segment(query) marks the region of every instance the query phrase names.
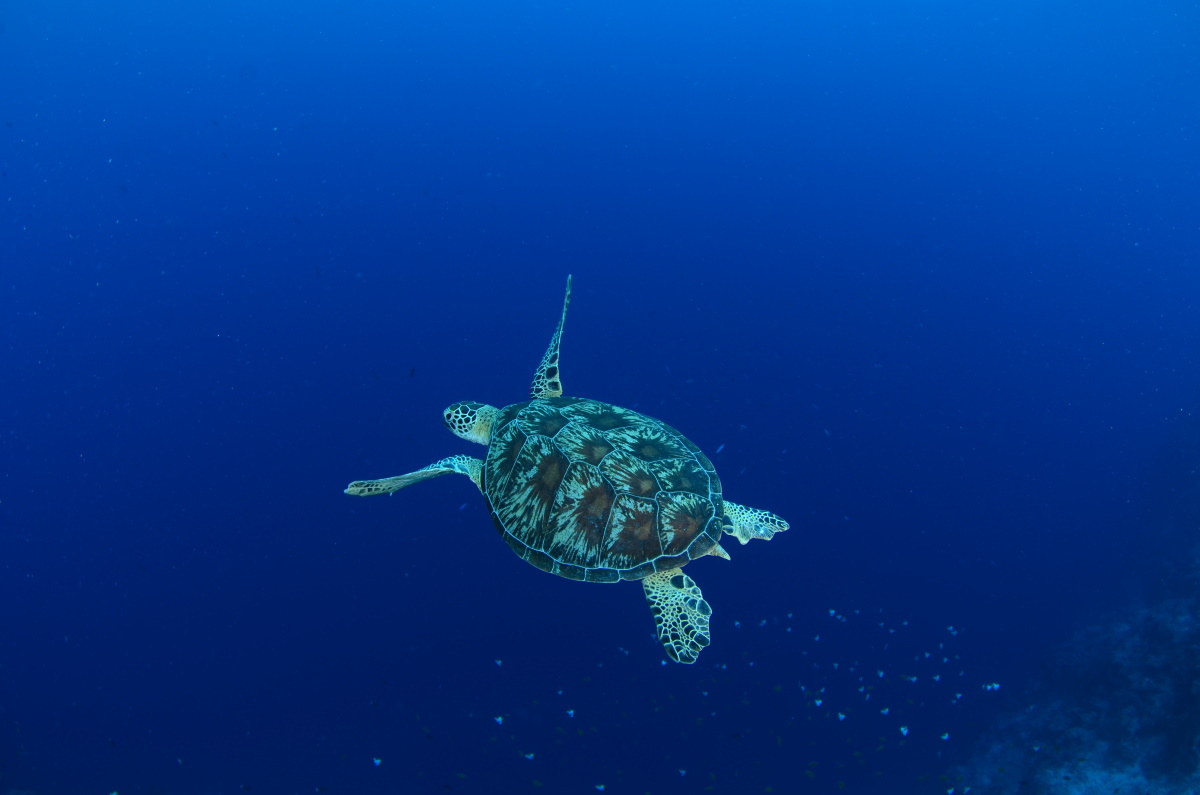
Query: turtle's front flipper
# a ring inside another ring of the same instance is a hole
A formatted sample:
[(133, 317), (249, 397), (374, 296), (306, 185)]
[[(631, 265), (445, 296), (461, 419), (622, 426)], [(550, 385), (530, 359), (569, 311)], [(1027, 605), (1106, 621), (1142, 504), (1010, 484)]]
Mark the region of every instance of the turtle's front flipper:
[(399, 476), (376, 480), (365, 480), (353, 482), (343, 491), (347, 494), (358, 496), (371, 496), (391, 493), (428, 479), (447, 474), (456, 473), (466, 475), (482, 490), (481, 483), (482, 460), (462, 454), (448, 457), (414, 472)]
[(668, 656), (676, 662), (691, 664), (696, 661), (700, 652), (710, 641), (709, 626), (712, 609), (702, 596), (701, 591), (694, 581), (676, 567), (644, 578), (642, 584), (656, 624), (658, 636)]
[(535, 374), (530, 393), (531, 399), (558, 397), (562, 395), (562, 388), (559, 364), (559, 353), (561, 338), (571, 294), (571, 278), (569, 274), (568, 278), (561, 318), (547, 350)]
[(785, 520), (766, 510), (748, 508), (726, 500), (723, 503), (726, 516), (732, 527), (725, 527), (725, 532), (736, 537), (743, 545), (756, 538), (769, 540), (777, 533), (788, 529), (789, 525)]

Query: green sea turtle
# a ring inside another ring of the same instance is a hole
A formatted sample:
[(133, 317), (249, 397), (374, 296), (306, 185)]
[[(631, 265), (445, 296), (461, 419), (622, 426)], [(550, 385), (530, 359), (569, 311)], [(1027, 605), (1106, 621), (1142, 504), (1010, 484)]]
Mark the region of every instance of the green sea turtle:
[(572, 289), (569, 276), (560, 321), (535, 375), (529, 401), (499, 408), (476, 402), (456, 402), (444, 410), (444, 424), (459, 437), (489, 446), (484, 459), (455, 454), (404, 476), (352, 482), (344, 492), (359, 496), (385, 495), (443, 474), (458, 473), (469, 477), (485, 496), (496, 528), (515, 553), (539, 569), (571, 579), (592, 582), (641, 581), (667, 655), (676, 662), (693, 663), (710, 640), (710, 608), (694, 581), (680, 570), (683, 565), (705, 554), (729, 558), (718, 542), (722, 533), (733, 535), (744, 545), (754, 538), (768, 539), (790, 525), (769, 511), (748, 508), (723, 499), (721, 483), (710, 460), (694, 444), (667, 424), (631, 410), (590, 399), (563, 397), (558, 352)]

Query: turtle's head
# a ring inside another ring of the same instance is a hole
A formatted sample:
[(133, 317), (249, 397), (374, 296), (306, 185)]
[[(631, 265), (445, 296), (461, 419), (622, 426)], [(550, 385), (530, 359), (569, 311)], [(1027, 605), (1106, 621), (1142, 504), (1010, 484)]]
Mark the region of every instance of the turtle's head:
[(489, 405), (475, 402), (456, 402), (448, 407), (443, 414), (444, 423), (453, 433), (464, 439), (486, 445), (490, 443), (492, 423), (499, 409)]

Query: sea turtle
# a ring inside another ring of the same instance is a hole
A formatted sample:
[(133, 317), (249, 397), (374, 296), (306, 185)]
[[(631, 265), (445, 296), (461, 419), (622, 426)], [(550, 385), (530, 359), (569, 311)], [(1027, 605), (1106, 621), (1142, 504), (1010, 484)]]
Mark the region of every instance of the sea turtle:
[(443, 411), (444, 424), (459, 437), (489, 446), (484, 460), (456, 454), (404, 476), (351, 482), (344, 493), (360, 496), (387, 494), (434, 477), (455, 472), (469, 477), (486, 497), (495, 527), (516, 554), (539, 569), (570, 579), (592, 582), (641, 581), (667, 655), (674, 661), (692, 664), (709, 641), (710, 608), (694, 581), (680, 568), (705, 553), (729, 559), (717, 541), (724, 531), (744, 544), (755, 538), (768, 539), (790, 525), (769, 511), (748, 508), (723, 499), (721, 483), (711, 462), (697, 446), (667, 424), (631, 410), (590, 399), (563, 397), (558, 352), (572, 289), (569, 276), (560, 321), (535, 375), (529, 401), (499, 408), (476, 402), (456, 402)]

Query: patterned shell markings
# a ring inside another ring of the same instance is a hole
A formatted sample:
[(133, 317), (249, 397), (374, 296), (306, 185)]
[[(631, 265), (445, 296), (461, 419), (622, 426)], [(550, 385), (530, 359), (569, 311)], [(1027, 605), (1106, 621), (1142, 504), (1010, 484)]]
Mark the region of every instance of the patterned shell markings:
[(484, 467), (484, 489), (496, 527), (515, 553), (540, 569), (572, 579), (603, 582), (640, 579), (652, 573), (679, 566), (707, 552), (718, 541), (724, 523), (720, 483), (711, 463), (695, 445), (665, 424), (633, 411), (586, 399), (560, 397), (507, 406), (496, 419)]

